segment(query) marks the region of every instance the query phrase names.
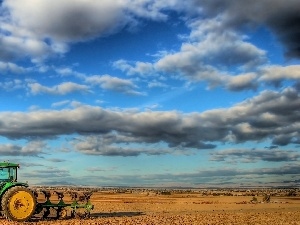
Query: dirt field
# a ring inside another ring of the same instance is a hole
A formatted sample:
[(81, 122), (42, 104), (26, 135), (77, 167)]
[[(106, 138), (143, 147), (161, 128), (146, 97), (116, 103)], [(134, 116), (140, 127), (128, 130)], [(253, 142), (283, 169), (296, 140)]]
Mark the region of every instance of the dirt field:
[(250, 202), (253, 197), (249, 196), (204, 196), (195, 193), (189, 194), (179, 194), (157, 195), (153, 193), (111, 193), (99, 192), (92, 195), (92, 203), (96, 206), (89, 219), (71, 219), (57, 220), (49, 219), (45, 220), (34, 218), (29, 222), (24, 223), (10, 222), (2, 218), (0, 220), (0, 225), (14, 225), (18, 224), (35, 225), (86, 225), (131, 224), (152, 225), (157, 224), (161, 225), (178, 224), (197, 225), (204, 224), (208, 225), (237, 224), (266, 224), (270, 225), (283, 224), (289, 225), (300, 224), (300, 197), (272, 197), (270, 203), (262, 203), (262, 197), (257, 197), (258, 203), (254, 204)]

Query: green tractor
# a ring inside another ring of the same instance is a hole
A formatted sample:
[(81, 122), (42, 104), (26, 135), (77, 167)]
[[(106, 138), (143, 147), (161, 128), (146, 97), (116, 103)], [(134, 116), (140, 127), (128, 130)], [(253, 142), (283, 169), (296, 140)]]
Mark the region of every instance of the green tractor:
[(63, 201), (64, 193), (55, 191), (58, 197), (59, 203), (53, 203), (50, 201), (51, 193), (47, 190), (41, 190), (45, 198), (44, 202), (38, 202), (38, 192), (29, 188), (28, 183), (17, 182), (17, 171), (20, 165), (18, 164), (7, 162), (2, 162), (0, 165), (0, 209), (2, 216), (10, 220), (21, 222), (27, 221), (35, 215), (42, 214), (42, 218), (46, 218), (50, 215), (50, 211), (54, 211), (56, 218), (67, 218), (67, 209), (70, 208), (70, 217), (86, 217), (90, 215), (90, 211), (95, 207), (90, 203), (90, 199), (92, 192), (85, 192), (80, 195), (76, 192), (70, 192), (71, 200), (70, 204)]

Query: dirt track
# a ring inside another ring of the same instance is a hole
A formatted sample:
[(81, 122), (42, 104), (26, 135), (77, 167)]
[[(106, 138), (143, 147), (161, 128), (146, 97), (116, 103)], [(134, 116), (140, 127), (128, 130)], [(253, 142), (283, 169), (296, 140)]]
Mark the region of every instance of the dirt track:
[[(174, 194), (166, 196), (159, 195), (133, 194), (119, 194), (97, 193), (93, 195), (92, 201), (95, 206), (90, 219), (73, 219), (55, 220), (51, 219), (47, 220), (35, 219), (24, 224), (31, 225), (59, 225), (78, 225), (82, 224), (93, 225), (124, 224), (137, 224), (150, 225), (155, 224), (166, 225), (185, 224), (189, 225), (194, 224), (217, 224), (266, 224), (270, 225), (283, 224), (289, 225), (296, 224), (300, 224), (300, 198), (291, 197), (291, 198), (278, 197), (273, 198), (271, 203), (262, 203), (250, 204), (251, 197), (219, 196), (204, 197), (196, 194), (188, 195), (178, 195)], [(0, 219), (0, 225), (14, 225), (23, 223), (10, 222), (4, 219)]]

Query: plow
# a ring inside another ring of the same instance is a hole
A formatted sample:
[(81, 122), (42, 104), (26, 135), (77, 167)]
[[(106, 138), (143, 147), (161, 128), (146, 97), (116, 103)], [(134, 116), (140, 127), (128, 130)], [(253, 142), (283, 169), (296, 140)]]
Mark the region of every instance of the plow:
[[(64, 219), (68, 217), (73, 218), (82, 218), (89, 217), (91, 211), (94, 207), (91, 203), (90, 199), (93, 192), (81, 192), (69, 191), (65, 193), (57, 191), (51, 191), (43, 189), (37, 190), (31, 189), (27, 183), (17, 182), (17, 171), (19, 164), (4, 162), (0, 164), (0, 207), (1, 215), (10, 220), (21, 222), (27, 221), (34, 217), (38, 217), (44, 219), (51, 218), (60, 219)], [(68, 200), (63, 200), (66, 196)]]

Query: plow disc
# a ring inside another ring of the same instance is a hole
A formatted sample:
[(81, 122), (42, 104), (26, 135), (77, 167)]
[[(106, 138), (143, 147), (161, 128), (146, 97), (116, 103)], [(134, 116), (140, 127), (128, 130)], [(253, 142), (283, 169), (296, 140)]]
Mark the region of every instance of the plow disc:
[[(90, 211), (95, 207), (91, 204), (90, 199), (92, 192), (73, 192), (75, 191), (65, 193), (56, 191), (51, 192), (47, 190), (41, 190), (39, 191), (35, 191), (34, 194), (37, 200), (35, 214), (39, 214), (43, 219), (52, 218), (59, 219), (63, 219), (68, 217), (73, 218), (85, 218), (90, 216)], [(57, 195), (55, 199), (51, 196)], [(67, 200), (63, 200), (66, 196)]]

